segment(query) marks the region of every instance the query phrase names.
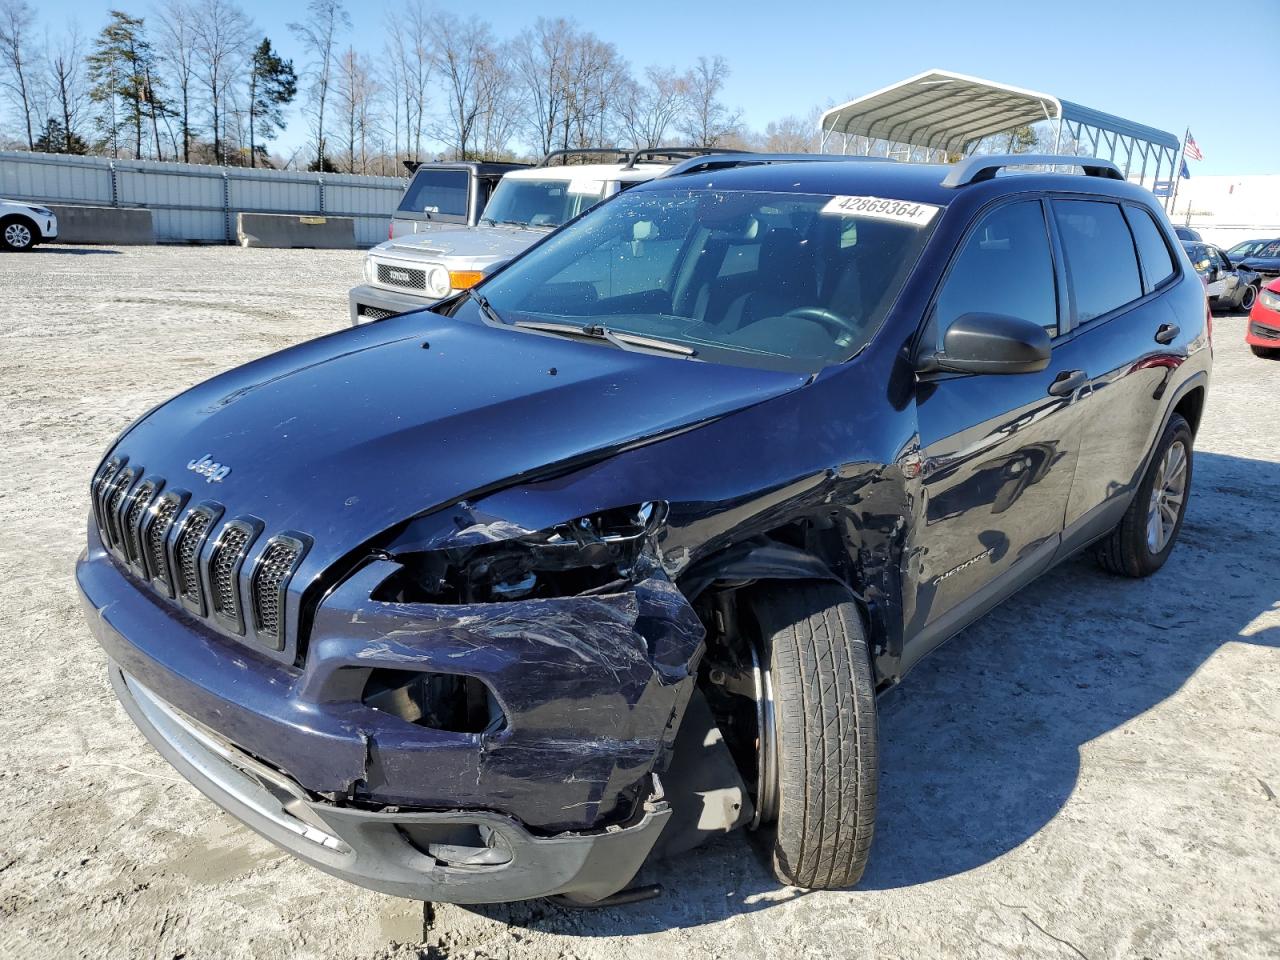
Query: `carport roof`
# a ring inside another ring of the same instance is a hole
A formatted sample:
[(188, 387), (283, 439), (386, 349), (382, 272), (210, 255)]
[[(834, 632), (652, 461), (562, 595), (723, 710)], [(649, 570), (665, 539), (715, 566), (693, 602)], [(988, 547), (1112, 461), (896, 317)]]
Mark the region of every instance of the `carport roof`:
[(1176, 151), (1180, 143), (1175, 135), (1046, 94), (942, 70), (930, 70), (826, 111), (820, 120), (823, 134), (853, 135), (954, 152), (984, 137), (1044, 120), (1081, 124), (1150, 143)]

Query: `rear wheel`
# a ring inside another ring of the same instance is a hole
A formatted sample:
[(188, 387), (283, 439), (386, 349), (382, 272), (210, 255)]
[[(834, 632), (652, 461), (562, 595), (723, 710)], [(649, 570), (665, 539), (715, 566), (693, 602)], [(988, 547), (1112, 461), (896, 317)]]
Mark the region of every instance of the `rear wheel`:
[(1185, 513), (1192, 480), (1192, 435), (1189, 424), (1181, 415), (1174, 413), (1166, 427), (1131, 503), (1120, 523), (1094, 550), (1102, 568), (1113, 574), (1137, 578), (1148, 576), (1161, 568), (1174, 547)]
[(756, 595), (753, 607), (767, 672), (764, 690), (772, 695), (762, 716), (761, 782), (757, 799), (763, 820), (776, 818), (777, 830), (773, 853), (774, 873), (785, 883), (806, 888), (840, 888), (858, 882), (867, 864), (874, 826), (878, 772), (876, 705), (870, 655), (861, 613), (844, 588), (819, 581), (772, 585)]
[(0, 246), (9, 251), (23, 251), (28, 250), (36, 243), (36, 235), (30, 224), (21, 218), (13, 217), (0, 222)]

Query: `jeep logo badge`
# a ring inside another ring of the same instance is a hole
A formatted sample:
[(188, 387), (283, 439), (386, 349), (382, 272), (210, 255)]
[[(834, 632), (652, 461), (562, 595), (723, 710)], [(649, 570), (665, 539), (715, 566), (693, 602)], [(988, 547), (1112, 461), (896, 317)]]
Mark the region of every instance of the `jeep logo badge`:
[(214, 462), (209, 454), (205, 454), (200, 458), (189, 461), (186, 468), (205, 477), (207, 483), (220, 482), (231, 472), (231, 467)]
[(408, 272), (401, 270), (390, 269), (389, 274), (390, 278), (394, 280), (407, 283), (410, 282), (410, 276)]

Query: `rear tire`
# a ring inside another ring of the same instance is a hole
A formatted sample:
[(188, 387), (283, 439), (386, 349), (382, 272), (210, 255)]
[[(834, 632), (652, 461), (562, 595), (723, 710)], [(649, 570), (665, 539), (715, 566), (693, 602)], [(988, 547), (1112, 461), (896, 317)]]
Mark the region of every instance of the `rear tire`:
[(21, 252), (29, 250), (38, 242), (38, 234), (34, 227), (25, 219), (15, 216), (0, 221), (0, 248), (12, 252)]
[(1147, 469), (1122, 520), (1112, 532), (1095, 547), (1096, 559), (1104, 570), (1115, 575), (1139, 578), (1151, 575), (1164, 565), (1175, 544), (1180, 531), (1191, 489), (1192, 471), (1192, 434), (1189, 424), (1180, 414), (1173, 413), (1155, 448)]
[(801, 887), (826, 889), (850, 886), (860, 880), (868, 860), (874, 827), (878, 772), (878, 748), (875, 693), (870, 654), (861, 613), (845, 588), (822, 581), (778, 584), (759, 594), (753, 606), (771, 676), (775, 741), (777, 745), (777, 830), (773, 853), (773, 871), (782, 882)]

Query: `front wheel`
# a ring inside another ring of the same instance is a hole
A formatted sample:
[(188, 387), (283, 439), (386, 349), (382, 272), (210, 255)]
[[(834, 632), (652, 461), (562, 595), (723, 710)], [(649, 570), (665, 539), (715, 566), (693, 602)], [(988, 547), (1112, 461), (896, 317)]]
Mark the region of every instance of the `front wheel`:
[(760, 743), (772, 742), (774, 756), (763, 766), (773, 783), (761, 784), (765, 818), (776, 816), (777, 827), (773, 853), (773, 871), (782, 882), (801, 887), (829, 889), (849, 886), (860, 880), (868, 859), (874, 828), (878, 772), (878, 749), (875, 692), (867, 638), (860, 611), (844, 587), (819, 581), (772, 585), (757, 595), (753, 607), (773, 701), (762, 719), (771, 725)]
[(1112, 532), (1096, 546), (1095, 554), (1101, 567), (1112, 574), (1137, 578), (1151, 575), (1162, 567), (1171, 553), (1181, 528), (1191, 487), (1193, 438), (1189, 424), (1181, 415), (1174, 413), (1155, 448), (1149, 465), (1122, 520)]
[(1266, 359), (1280, 359), (1280, 349), (1263, 347), (1251, 344), (1250, 348), (1252, 352), (1256, 357)]
[(1246, 312), (1250, 311), (1256, 300), (1258, 291), (1256, 285), (1250, 284), (1245, 287), (1239, 302), (1239, 309)]
[(36, 241), (36, 236), (31, 226), (23, 220), (17, 217), (0, 222), (0, 247), (6, 250), (14, 252), (26, 251), (32, 248)]

